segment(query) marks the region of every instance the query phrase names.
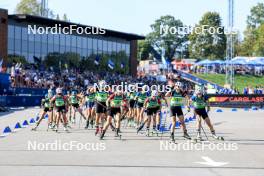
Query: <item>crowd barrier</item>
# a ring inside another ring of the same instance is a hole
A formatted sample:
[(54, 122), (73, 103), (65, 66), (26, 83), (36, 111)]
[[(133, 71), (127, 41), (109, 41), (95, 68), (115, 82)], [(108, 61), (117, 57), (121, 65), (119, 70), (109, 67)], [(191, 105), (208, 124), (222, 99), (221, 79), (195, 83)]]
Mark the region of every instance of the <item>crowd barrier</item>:
[(10, 74), (8, 74), (0, 73), (0, 95), (3, 94), (5, 94), (6, 93), (10, 86)]
[(0, 106), (9, 107), (29, 107), (40, 106), (41, 103), (41, 99), (44, 97), (42, 96), (0, 96)]
[(195, 83), (200, 84), (207, 85), (208, 83), (212, 84), (215, 88), (219, 90), (225, 88), (223, 87), (218, 85), (210, 82), (206, 80), (200, 78), (188, 73), (183, 72), (179, 70), (176, 71), (180, 73), (182, 78), (186, 79)]
[(255, 94), (247, 95), (229, 95), (213, 94), (209, 94), (209, 100), (210, 106), (220, 107), (224, 107), (241, 108), (250, 108), (254, 106), (257, 107), (264, 107), (264, 95)]

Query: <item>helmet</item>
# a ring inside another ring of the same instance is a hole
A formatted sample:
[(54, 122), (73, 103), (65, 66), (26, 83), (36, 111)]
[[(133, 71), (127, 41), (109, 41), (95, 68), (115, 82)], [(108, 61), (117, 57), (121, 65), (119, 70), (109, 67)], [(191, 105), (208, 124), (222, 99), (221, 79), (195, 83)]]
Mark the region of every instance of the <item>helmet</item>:
[(100, 88), (101, 87), (104, 87), (106, 85), (106, 81), (105, 80), (101, 80), (99, 83)]
[(61, 88), (57, 88), (56, 91), (57, 94), (62, 94), (62, 89)]
[(181, 88), (183, 86), (181, 82), (176, 82), (175, 86), (178, 88)]
[(149, 86), (145, 85), (142, 87), (142, 91), (147, 92), (148, 91), (148, 87)]
[(52, 94), (52, 92), (53, 94), (52, 89), (48, 89), (48, 94)]
[(158, 96), (158, 91), (154, 90), (153, 90), (151, 94), (152, 97), (157, 96)]
[(198, 94), (202, 94), (203, 93), (201, 88), (200, 87), (196, 89), (195, 93)]

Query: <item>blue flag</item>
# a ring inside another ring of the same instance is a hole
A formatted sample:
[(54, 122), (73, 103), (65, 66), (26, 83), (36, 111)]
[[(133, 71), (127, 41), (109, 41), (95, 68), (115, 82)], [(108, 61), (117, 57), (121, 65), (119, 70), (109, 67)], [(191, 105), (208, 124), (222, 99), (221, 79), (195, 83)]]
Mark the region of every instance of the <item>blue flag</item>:
[(114, 64), (112, 60), (110, 58), (108, 61), (108, 67), (113, 70), (114, 68)]
[(95, 64), (98, 65), (99, 65), (100, 59), (101, 58), (97, 55), (94, 61)]

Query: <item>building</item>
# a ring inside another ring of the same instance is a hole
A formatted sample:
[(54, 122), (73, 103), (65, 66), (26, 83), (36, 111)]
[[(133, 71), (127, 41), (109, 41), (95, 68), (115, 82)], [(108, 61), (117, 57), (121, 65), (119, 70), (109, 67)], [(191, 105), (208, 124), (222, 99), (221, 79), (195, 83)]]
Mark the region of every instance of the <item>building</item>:
[[(51, 28), (46, 27), (54, 27), (54, 26), (62, 28), (66, 27), (75, 26), (75, 28), (81, 28), (84, 32), (84, 29), (88, 29), (88, 33), (98, 30), (97, 27), (56, 20), (42, 17), (22, 14), (8, 15), (8, 11), (4, 9), (0, 9), (0, 57), (4, 59), (4, 65), (9, 55), (23, 56), (29, 62), (34, 62), (34, 58), (39, 58), (43, 60), (49, 53), (60, 53), (71, 52), (79, 54), (83, 58), (88, 58), (92, 55), (95, 56), (108, 55), (112, 57), (122, 52), (125, 56), (126, 62), (129, 67), (129, 71), (132, 75), (136, 75), (137, 69), (137, 40), (144, 39), (144, 36), (99, 28), (99, 30), (105, 31), (104, 34), (89, 34), (85, 33), (81, 34), (74, 30), (72, 34), (58, 33), (52, 34)], [(36, 25), (36, 29), (44, 28), (45, 31), (41, 33), (33, 33), (33, 30)]]

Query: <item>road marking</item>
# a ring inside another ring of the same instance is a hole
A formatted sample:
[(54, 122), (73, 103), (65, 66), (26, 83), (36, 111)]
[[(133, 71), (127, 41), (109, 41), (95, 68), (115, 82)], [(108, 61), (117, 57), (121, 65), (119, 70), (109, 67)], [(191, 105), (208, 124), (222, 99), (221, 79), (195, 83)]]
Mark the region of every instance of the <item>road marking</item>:
[(221, 166), (228, 164), (228, 162), (217, 162), (206, 156), (202, 156), (202, 159), (206, 162), (194, 162), (197, 163), (206, 165), (218, 167)]

